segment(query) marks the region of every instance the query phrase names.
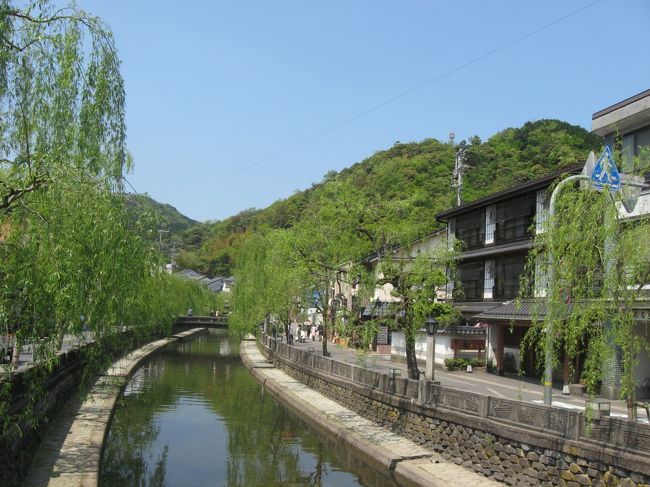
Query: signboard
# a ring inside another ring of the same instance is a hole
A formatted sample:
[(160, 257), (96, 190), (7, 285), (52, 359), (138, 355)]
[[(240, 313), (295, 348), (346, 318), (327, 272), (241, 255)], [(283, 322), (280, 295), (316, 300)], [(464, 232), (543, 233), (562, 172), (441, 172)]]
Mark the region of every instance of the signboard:
[(452, 350), (476, 350), (480, 351), (485, 349), (485, 339), (479, 340), (457, 339), (451, 339), (451, 346)]
[(621, 177), (619, 173), (609, 146), (605, 146), (603, 152), (598, 159), (591, 173), (591, 178), (593, 187), (601, 191), (605, 186), (612, 191), (617, 191), (620, 189)]

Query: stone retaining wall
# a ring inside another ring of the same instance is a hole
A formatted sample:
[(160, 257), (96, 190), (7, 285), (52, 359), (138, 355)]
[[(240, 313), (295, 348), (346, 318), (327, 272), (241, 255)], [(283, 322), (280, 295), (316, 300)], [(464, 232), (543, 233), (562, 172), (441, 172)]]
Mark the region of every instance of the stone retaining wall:
[(610, 417), (588, 424), (582, 412), (503, 399), (451, 389), (430, 383), (397, 378), (391, 380), (385, 375), (354, 365), (315, 355), (264, 336), (261, 350), (288, 374), (360, 414), (418, 443), (441, 453), (445, 458), (492, 478), (516, 486), (550, 485), (567, 486), (633, 486), (644, 487), (650, 485), (650, 426)]
[[(48, 424), (41, 418), (53, 418), (62, 405), (78, 392), (84, 367), (84, 348), (95, 345), (90, 344), (61, 353), (59, 363), (55, 370), (49, 371), (37, 365), (23, 366), (8, 379), (0, 377), (0, 388), (7, 381), (11, 381), (11, 397), (8, 402), (6, 414), (14, 416), (27, 407), (33, 408), (33, 415), (36, 425), (20, 424), (20, 432), (16, 434), (16, 427), (0, 437), (0, 486), (7, 487), (23, 485), (23, 480), (43, 436), (47, 432)], [(35, 402), (27, 398), (32, 394), (29, 376), (32, 374), (48, 374), (41, 393), (37, 393)], [(118, 360), (104, 376), (120, 376), (121, 372), (113, 369), (121, 364), (123, 360)], [(173, 335), (181, 338), (196, 332), (192, 331), (185, 334)], [(125, 379), (121, 381), (113, 380), (112, 385), (126, 383)], [(110, 413), (106, 420), (107, 424), (110, 418)]]

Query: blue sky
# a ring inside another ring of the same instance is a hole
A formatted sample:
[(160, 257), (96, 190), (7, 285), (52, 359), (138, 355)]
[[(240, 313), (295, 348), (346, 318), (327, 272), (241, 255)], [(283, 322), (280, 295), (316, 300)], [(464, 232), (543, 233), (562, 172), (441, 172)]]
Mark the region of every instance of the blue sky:
[(135, 158), (135, 169), (128, 179), (135, 188), (197, 220), (219, 220), (250, 207), (261, 208), (319, 181), (329, 169), (340, 170), (394, 144), (432, 137), (445, 141), (452, 130), (457, 141), (476, 134), (484, 139), (505, 128), (544, 118), (558, 118), (590, 129), (591, 113), (650, 88), (649, 38), (650, 0), (497, 0), (483, 1), (369, 0), (287, 1), (283, 0), (177, 1), (159, 0), (77, 0), (80, 7), (103, 18), (113, 30), (122, 62), (127, 92), (128, 145)]

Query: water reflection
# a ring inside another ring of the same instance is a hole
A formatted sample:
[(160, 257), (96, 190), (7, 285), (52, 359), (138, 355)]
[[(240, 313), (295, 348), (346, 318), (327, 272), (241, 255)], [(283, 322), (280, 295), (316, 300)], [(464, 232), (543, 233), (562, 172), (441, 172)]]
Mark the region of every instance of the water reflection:
[(130, 381), (112, 422), (103, 459), (101, 480), (103, 486), (220, 485), (236, 486), (275, 485), (346, 486), (351, 485), (395, 486), (391, 480), (357, 462), (335, 442), (310, 432), (310, 428), (267, 394), (240, 364), (238, 343), (229, 339), (223, 332), (214, 330), (191, 341), (174, 344), (145, 363)]

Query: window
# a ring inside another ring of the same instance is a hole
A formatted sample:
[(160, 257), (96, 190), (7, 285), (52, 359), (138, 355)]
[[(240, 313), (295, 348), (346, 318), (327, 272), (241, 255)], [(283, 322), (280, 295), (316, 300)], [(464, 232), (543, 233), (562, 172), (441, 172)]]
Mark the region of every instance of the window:
[(461, 301), (482, 300), (484, 288), (484, 261), (473, 262), (467, 262), (459, 264), (456, 269), (456, 273), (458, 286), (454, 290), (454, 299)]
[(537, 200), (536, 193), (529, 193), (501, 203), (496, 204), (496, 221), (495, 242), (500, 243), (509, 242), (522, 239), (530, 238), (532, 234), (531, 229), (535, 214)]
[[(632, 172), (644, 175), (646, 182), (650, 182), (650, 127), (646, 127), (622, 136), (622, 159), (623, 157), (622, 168), (623, 172)], [(640, 155), (642, 160), (638, 161), (634, 161), (634, 157), (639, 157)], [(640, 167), (634, 167), (636, 162)]]
[(470, 249), (483, 246), (485, 241), (485, 209), (480, 209), (480, 210), (456, 217), (455, 232), (456, 238), (464, 243), (466, 249)]
[(511, 299), (518, 296), (520, 285), (520, 277), (524, 270), (525, 262), (525, 255), (517, 255), (509, 257), (497, 259), (495, 263), (495, 282), (493, 294), (495, 299)]

